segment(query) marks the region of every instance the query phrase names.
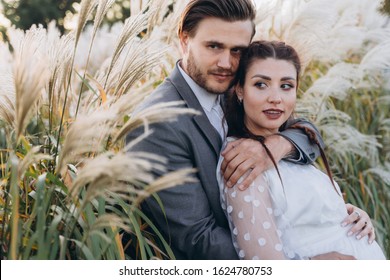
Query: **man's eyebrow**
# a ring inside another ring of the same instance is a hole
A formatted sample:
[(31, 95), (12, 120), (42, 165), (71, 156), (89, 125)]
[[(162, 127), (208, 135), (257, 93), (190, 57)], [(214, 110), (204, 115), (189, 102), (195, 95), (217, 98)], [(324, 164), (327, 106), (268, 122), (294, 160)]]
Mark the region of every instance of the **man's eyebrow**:
[[(215, 45), (219, 47), (223, 47), (226, 45), (222, 43), (217, 41), (209, 40), (211, 41), (205, 41), (205, 44), (208, 45)], [(245, 50), (249, 47), (246, 45), (237, 45), (235, 46), (234, 46), (230, 49), (236, 49)]]
[(220, 42), (216, 41), (205, 41), (205, 44), (210, 45), (212, 45), (223, 46), (224, 44)]

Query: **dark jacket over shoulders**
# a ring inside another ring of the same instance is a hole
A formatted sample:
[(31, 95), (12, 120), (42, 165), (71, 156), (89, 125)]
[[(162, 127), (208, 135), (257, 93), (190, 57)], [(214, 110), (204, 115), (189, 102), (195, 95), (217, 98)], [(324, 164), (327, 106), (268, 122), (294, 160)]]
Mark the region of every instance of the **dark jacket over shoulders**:
[[(168, 160), (167, 167), (169, 171), (177, 170), (183, 168), (193, 168), (197, 170), (196, 176), (197, 182), (185, 184), (161, 191), (157, 193), (164, 206), (165, 216), (157, 202), (152, 198), (147, 198), (142, 208), (152, 219), (165, 236), (171, 247), (177, 259), (237, 259), (237, 255), (233, 246), (226, 217), (220, 206), (218, 185), (216, 179), (216, 168), (222, 143), (218, 133), (210, 123), (200, 104), (176, 66), (172, 73), (152, 94), (154, 98), (142, 105), (148, 106), (156, 102), (162, 102), (184, 100), (185, 106), (198, 110), (202, 115), (182, 115), (178, 117), (178, 121), (153, 124), (150, 128), (154, 130), (150, 136), (134, 147), (135, 150), (151, 152), (163, 156)], [(143, 129), (138, 129), (127, 136), (126, 140), (129, 141), (142, 134)]]

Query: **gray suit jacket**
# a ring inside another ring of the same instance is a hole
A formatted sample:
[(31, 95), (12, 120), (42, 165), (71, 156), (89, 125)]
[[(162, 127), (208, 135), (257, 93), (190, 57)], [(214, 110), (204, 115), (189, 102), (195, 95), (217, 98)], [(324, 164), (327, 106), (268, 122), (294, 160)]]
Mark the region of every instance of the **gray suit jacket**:
[[(218, 133), (210, 123), (199, 102), (176, 66), (172, 73), (151, 95), (162, 97), (146, 101), (142, 106), (149, 106), (154, 103), (180, 100), (186, 102), (183, 106), (195, 109), (202, 113), (201, 115), (185, 115), (179, 116), (178, 121), (155, 124), (151, 126), (154, 132), (147, 138), (135, 146), (132, 150), (151, 152), (165, 157), (168, 161), (167, 165), (168, 171), (176, 170), (187, 167), (196, 169), (196, 183), (187, 183), (157, 193), (163, 204), (163, 211), (153, 197), (146, 199), (142, 206), (144, 212), (148, 215), (161, 231), (170, 245), (177, 259), (237, 259), (238, 257), (233, 246), (228, 224), (224, 213), (220, 205), (219, 189), (216, 178), (216, 168), (222, 143)], [(307, 138), (299, 131), (289, 131), (290, 134), (285, 136), (293, 139), (294, 143), (300, 147), (304, 147), (304, 153), (309, 160), (316, 157), (318, 153), (317, 148), (309, 144)], [(129, 141), (142, 134), (143, 128), (131, 132), (125, 140)], [(156, 171), (157, 176), (162, 175)]]

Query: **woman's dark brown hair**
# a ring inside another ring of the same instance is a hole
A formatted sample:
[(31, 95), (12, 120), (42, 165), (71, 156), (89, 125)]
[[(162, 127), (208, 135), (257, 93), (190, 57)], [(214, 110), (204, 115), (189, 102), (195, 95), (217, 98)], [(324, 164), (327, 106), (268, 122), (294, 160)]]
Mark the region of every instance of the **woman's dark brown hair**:
[[(254, 62), (260, 59), (265, 59), (270, 58), (287, 61), (292, 63), (296, 70), (296, 74), (297, 88), (299, 81), (299, 77), (301, 69), (301, 65), (299, 57), (295, 49), (283, 42), (275, 41), (256, 41), (251, 43), (247, 50), (242, 55), (237, 72), (236, 77), (233, 83), (243, 87), (245, 83), (245, 78), (248, 70)], [(256, 135), (249, 131), (245, 124), (244, 119), (245, 113), (243, 104), (239, 101), (235, 92), (233, 92), (228, 95), (225, 106), (225, 116), (228, 126), (228, 136), (231, 136), (239, 138), (249, 138), (257, 140), (263, 145), (267, 154), (272, 161), (277, 171), (280, 179), (281, 177), (277, 165), (271, 153), (264, 143), (265, 139), (263, 135)], [(296, 124), (288, 128), (302, 130), (308, 137), (310, 141), (318, 146), (329, 177), (335, 190), (338, 193), (333, 181), (331, 171), (327, 159), (314, 131), (306, 126), (301, 126)], [(279, 131), (285, 130), (286, 122), (279, 129)], [(294, 116), (290, 116), (291, 120)]]

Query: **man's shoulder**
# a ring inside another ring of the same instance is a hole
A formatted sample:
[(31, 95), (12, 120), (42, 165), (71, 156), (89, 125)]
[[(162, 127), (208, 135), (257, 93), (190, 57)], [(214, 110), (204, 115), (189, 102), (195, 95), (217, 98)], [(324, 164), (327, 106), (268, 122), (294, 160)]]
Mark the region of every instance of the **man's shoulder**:
[(160, 101), (161, 102), (176, 101), (182, 99), (174, 83), (170, 77), (167, 77), (150, 95), (152, 99), (158, 99), (154, 102), (157, 103), (159, 99)]
[(161, 84), (152, 92), (136, 107), (135, 112), (135, 113), (150, 107), (153, 106), (166, 103), (175, 102), (179, 102), (174, 106), (177, 107), (185, 107), (185, 105), (184, 101), (181, 97), (180, 95), (172, 84), (167, 78), (162, 84)]

